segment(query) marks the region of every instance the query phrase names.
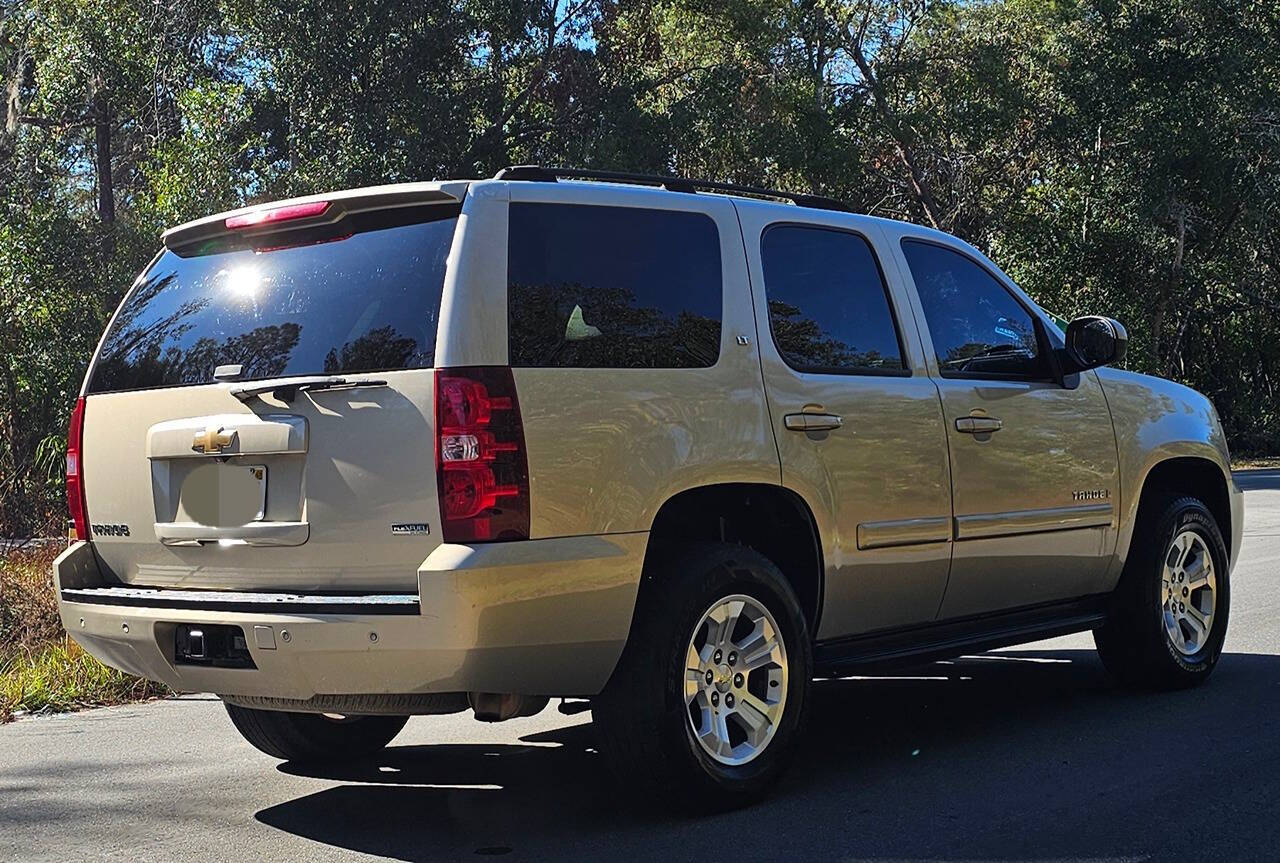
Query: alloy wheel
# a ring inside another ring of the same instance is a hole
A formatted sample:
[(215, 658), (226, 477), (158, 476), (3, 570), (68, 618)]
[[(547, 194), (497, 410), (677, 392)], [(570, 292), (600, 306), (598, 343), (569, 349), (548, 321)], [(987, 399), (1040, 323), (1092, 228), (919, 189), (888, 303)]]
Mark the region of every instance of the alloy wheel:
[(1184, 656), (1190, 656), (1202, 650), (1207, 643), (1214, 621), (1216, 594), (1216, 580), (1212, 555), (1204, 538), (1195, 530), (1184, 530), (1176, 535), (1164, 559), (1161, 587), (1162, 617), (1168, 639), (1175, 649)]
[(695, 627), (687, 648), (684, 692), (689, 734), (713, 760), (728, 766), (744, 764), (759, 756), (773, 739), (785, 707), (788, 682), (788, 667), (785, 643), (775, 618), (758, 600), (737, 593), (719, 600), (706, 610)]

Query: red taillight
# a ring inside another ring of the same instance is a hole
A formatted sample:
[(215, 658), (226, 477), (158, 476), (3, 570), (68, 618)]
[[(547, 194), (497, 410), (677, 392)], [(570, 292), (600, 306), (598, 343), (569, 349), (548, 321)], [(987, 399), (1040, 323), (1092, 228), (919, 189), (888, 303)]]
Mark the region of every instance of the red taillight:
[(68, 431), (66, 461), (67, 470), (66, 481), (67, 500), (69, 513), (74, 525), (77, 539), (88, 540), (90, 536), (83, 481), (82, 450), (85, 397), (79, 397), (75, 403), (71, 417)]
[(226, 218), (224, 226), (228, 229), (242, 229), (274, 223), (318, 216), (324, 213), (329, 205), (329, 201), (315, 201), (263, 209)]
[(505, 367), (472, 367), (438, 370), (436, 377), (436, 417), (438, 490), (442, 522), (442, 536), (445, 542), (499, 541), (528, 538), (530, 517), (528, 472), (522, 424), (512, 371)]

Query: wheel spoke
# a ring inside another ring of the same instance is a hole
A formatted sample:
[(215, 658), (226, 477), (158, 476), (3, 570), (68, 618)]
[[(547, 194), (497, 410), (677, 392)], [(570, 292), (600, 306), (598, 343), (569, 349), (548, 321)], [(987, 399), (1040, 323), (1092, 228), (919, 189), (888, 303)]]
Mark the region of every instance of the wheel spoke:
[(1207, 634), (1206, 621), (1197, 614), (1192, 614), (1189, 607), (1188, 612), (1182, 619), (1192, 631), (1192, 637), (1187, 640), (1187, 649), (1194, 652), (1204, 647)]
[(750, 671), (767, 665), (774, 661), (774, 652), (778, 646), (777, 639), (771, 639), (758, 645), (753, 652), (744, 656), (740, 663), (740, 667), (746, 671)]
[(713, 658), (716, 647), (715, 642), (708, 638), (708, 640), (699, 651), (697, 655), (698, 663), (704, 668), (713, 664)]
[(684, 683), (685, 702), (687, 706), (690, 703), (702, 693), (705, 680), (704, 672), (697, 668), (687, 668)]
[(1180, 623), (1180, 618), (1172, 612), (1165, 612), (1166, 630), (1174, 644), (1181, 652), (1187, 652), (1185, 635), (1182, 630)]
[(731, 634), (741, 610), (740, 603), (723, 603), (710, 611), (706, 616), (707, 634), (706, 643), (703, 649), (703, 654), (710, 662), (710, 657), (716, 648), (723, 648)]
[(773, 722), (781, 707), (781, 703), (769, 703), (748, 691), (744, 690), (741, 694), (739, 700), (739, 704), (745, 705), (751, 708), (756, 712), (765, 717), (768, 721)]
[(719, 754), (726, 756), (730, 756), (732, 749), (727, 721), (729, 715), (724, 711), (713, 713), (712, 723), (716, 728), (716, 738)]
[(1194, 541), (1192, 535), (1188, 533), (1183, 533), (1175, 541), (1175, 545), (1178, 550), (1176, 565), (1179, 570), (1185, 568), (1188, 558), (1194, 546)]
[(705, 641), (700, 651), (701, 656), (704, 662), (709, 662), (714, 650), (721, 643), (724, 624), (724, 611), (718, 608), (706, 616), (702, 626), (705, 632)]
[(762, 619), (756, 619), (752, 630), (743, 637), (733, 642), (738, 654), (744, 656), (752, 654), (766, 637), (766, 622)]
[(704, 722), (702, 732), (698, 735), (699, 739), (708, 750), (714, 754), (721, 751), (719, 731), (717, 720), (712, 714), (708, 714), (709, 720)]
[(1188, 588), (1193, 591), (1201, 587), (1207, 586), (1212, 573), (1211, 565), (1207, 565), (1205, 557), (1200, 554), (1185, 571)]
[(744, 696), (733, 714), (747, 733), (747, 742), (754, 746), (758, 746), (765, 740), (773, 723), (769, 714), (756, 706), (758, 702), (752, 697), (750, 701)]
[(728, 612), (723, 627), (719, 633), (720, 637), (718, 643), (722, 648), (727, 647), (732, 644), (733, 633), (737, 626), (740, 618), (744, 610), (744, 603), (741, 601), (735, 601), (728, 604)]

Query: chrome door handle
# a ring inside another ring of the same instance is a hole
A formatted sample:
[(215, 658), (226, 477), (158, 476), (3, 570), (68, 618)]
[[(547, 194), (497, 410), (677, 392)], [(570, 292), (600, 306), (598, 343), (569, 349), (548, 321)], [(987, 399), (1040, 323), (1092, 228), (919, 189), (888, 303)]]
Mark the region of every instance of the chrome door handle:
[(788, 430), (799, 431), (811, 431), (834, 430), (842, 427), (843, 421), (841, 416), (830, 414), (808, 413), (793, 413), (784, 416), (784, 425)]
[(974, 434), (990, 433), (1000, 430), (1003, 424), (1000, 419), (992, 417), (970, 416), (957, 418), (955, 422), (956, 430), (961, 433)]

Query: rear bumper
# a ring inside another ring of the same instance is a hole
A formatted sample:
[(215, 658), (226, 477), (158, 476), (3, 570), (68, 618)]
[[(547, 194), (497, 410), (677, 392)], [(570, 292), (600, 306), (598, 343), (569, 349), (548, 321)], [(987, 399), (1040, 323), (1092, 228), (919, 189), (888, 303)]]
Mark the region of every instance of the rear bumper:
[[(226, 595), (210, 590), (210, 608), (200, 608), (187, 597), (166, 602), (159, 591), (153, 607), (135, 595), (114, 604), (108, 595), (86, 601), (95, 588), (109, 585), (89, 543), (77, 543), (56, 559), (54, 573), (64, 627), (87, 651), (113, 667), (184, 690), (305, 700), (319, 695), (398, 694), (475, 691), (558, 696), (590, 696), (604, 688), (625, 644), (636, 599), (647, 533), (579, 537), (471, 546), (441, 545), (418, 568), (418, 609), (411, 613), (360, 613), (358, 608), (344, 607), (342, 613), (315, 613), (290, 603), (287, 612), (226, 604)], [(242, 627), (256, 669), (220, 668), (175, 663), (173, 633), (179, 624), (228, 624)]]

